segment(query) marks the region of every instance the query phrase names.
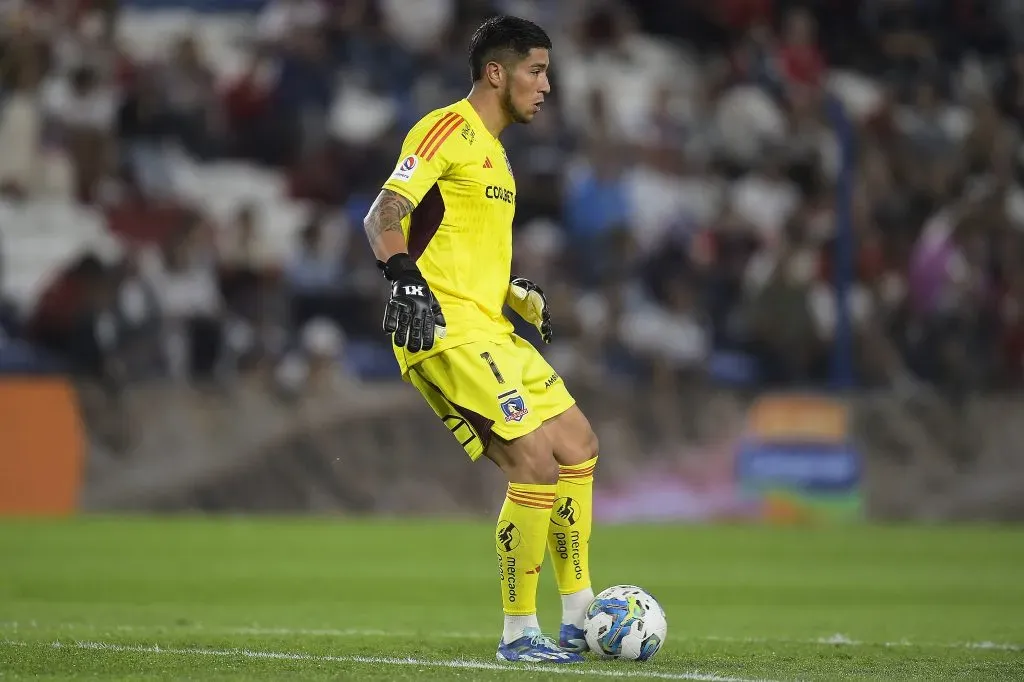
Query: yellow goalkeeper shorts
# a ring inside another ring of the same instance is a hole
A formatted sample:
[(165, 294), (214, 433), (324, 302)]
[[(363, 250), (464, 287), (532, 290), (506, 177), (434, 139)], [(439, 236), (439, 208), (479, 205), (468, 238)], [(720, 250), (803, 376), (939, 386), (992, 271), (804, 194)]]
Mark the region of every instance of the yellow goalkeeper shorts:
[(467, 342), (425, 359), (410, 367), (404, 378), (417, 388), (474, 462), (484, 453), (493, 437), (508, 441), (532, 432), (548, 420), (568, 410), (575, 402), (559, 376), (541, 354), (530, 343), (514, 334), (489, 340)]

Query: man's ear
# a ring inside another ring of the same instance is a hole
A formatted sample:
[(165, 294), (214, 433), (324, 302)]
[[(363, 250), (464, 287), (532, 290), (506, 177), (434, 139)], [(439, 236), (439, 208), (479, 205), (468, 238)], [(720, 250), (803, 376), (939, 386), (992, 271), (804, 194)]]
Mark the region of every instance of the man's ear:
[(485, 77), (492, 86), (499, 87), (502, 83), (504, 76), (504, 69), (501, 64), (495, 61), (489, 61), (484, 68), (484, 73)]

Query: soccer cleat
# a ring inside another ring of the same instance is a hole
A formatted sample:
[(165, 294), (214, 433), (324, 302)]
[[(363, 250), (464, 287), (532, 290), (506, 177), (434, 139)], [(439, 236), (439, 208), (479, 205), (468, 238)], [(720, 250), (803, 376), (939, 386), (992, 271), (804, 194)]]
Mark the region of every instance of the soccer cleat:
[(522, 636), (510, 643), (505, 643), (504, 637), (499, 643), (496, 655), (497, 660), (511, 662), (552, 663), (576, 663), (583, 662), (584, 658), (578, 653), (566, 651), (559, 647), (553, 639), (542, 634), (538, 628), (528, 628)]
[(564, 651), (572, 652), (581, 654), (588, 651), (588, 646), (583, 629), (577, 627), (571, 624), (563, 624), (561, 626), (559, 636), (559, 647)]

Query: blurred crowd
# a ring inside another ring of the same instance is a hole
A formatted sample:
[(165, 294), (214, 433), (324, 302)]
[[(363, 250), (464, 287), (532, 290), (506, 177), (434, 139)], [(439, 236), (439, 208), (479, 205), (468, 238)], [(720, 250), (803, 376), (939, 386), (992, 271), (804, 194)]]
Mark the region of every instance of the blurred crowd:
[[(103, 0), (0, 2), (0, 194), (4, 203), (29, 202), (59, 193), (102, 210), (118, 250), (79, 253), (51, 276), (30, 306), (0, 305), (0, 357), (16, 355), (18, 366), (70, 368), (116, 385), (158, 376), (213, 382), (259, 370), (280, 386), (298, 387), (315, 372), (348, 372), (368, 379), (395, 377), (394, 361), (379, 326), (386, 291), (361, 232), (361, 218), (391, 170), (404, 134), (421, 114), (464, 96), (469, 88), (466, 46), (473, 28), (495, 11), (519, 14), (542, 24), (554, 38), (552, 103), (530, 126), (509, 129), (503, 138), (517, 180), (516, 272), (541, 282), (552, 304), (556, 340), (544, 350), (558, 370), (602, 383), (613, 375), (673, 387), (707, 380), (747, 386), (934, 386), (958, 396), (974, 389), (1015, 387), (1024, 382), (1024, 160), (1024, 5), (1013, 0), (820, 0), (620, 1), (578, 0), (280, 0), (221, 4), (243, 27), (241, 68), (221, 69), (193, 34), (178, 35), (166, 55), (135, 55), (119, 29), (123, 13), (142, 9)], [(171, 165), (182, 156), (200, 164), (232, 159), (280, 172), (290, 197), (313, 207), (287, 250), (269, 247), (258, 204), (239, 204), (225, 220), (188, 201), (176, 188)]]

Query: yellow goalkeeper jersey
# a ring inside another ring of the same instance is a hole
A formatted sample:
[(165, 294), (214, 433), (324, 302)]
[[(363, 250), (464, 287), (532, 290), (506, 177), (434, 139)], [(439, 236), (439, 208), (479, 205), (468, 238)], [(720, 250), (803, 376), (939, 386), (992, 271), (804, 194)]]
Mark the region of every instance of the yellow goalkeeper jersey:
[(432, 350), (412, 353), (394, 347), (403, 375), (416, 362), (463, 343), (510, 334), (514, 328), (502, 312), (510, 278), (512, 250), (512, 224), (515, 211), (516, 187), (511, 168), (501, 142), (490, 134), (468, 100), (464, 99), (424, 116), (406, 136), (397, 166), (383, 187), (411, 200), (416, 209), (402, 222), (410, 253), (441, 305), (448, 329), (445, 339), (436, 339)]

